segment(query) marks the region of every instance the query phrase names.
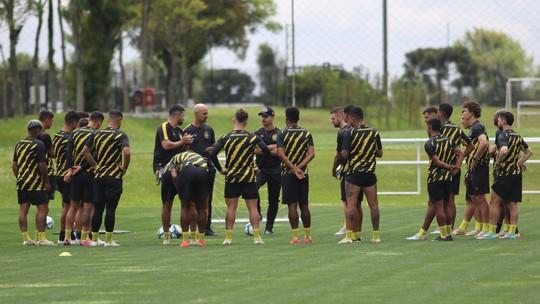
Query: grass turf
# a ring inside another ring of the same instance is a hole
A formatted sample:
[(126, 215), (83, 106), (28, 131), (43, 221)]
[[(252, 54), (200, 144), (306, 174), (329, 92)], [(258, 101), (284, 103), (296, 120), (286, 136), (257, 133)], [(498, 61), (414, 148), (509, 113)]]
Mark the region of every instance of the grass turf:
[[(463, 237), (452, 243), (408, 242), (403, 239), (417, 231), (423, 218), (426, 196), (424, 183), (422, 196), (380, 196), (382, 243), (377, 245), (366, 242), (349, 246), (336, 246), (337, 237), (332, 235), (342, 222), (342, 212), (339, 200), (338, 182), (329, 175), (334, 151), (336, 130), (330, 126), (327, 110), (302, 110), (301, 123), (314, 134), (316, 157), (310, 166), (310, 187), (315, 244), (295, 246), (288, 245), (289, 230), (285, 222), (276, 226), (276, 234), (265, 238), (265, 246), (255, 247), (243, 233), (243, 225), (236, 224), (234, 246), (222, 248), (223, 224), (214, 225), (220, 237), (207, 239), (209, 247), (180, 249), (176, 246), (162, 247), (155, 234), (160, 222), (159, 189), (153, 183), (151, 160), (155, 130), (161, 119), (126, 119), (122, 128), (129, 134), (133, 152), (132, 164), (124, 181), (124, 191), (118, 212), (117, 228), (131, 230), (130, 234), (115, 237), (123, 245), (118, 248), (25, 248), (21, 246), (16, 220), (16, 195), (13, 177), (9, 169), (13, 146), (24, 133), (24, 124), (30, 117), (0, 120), (0, 129), (5, 130), (0, 136), (0, 190), (2, 197), (0, 204), (0, 270), (0, 303), (31, 302), (111, 303), (128, 302), (161, 303), (171, 301), (209, 303), (264, 302), (288, 302), (301, 303), (334, 301), (343, 302), (406, 302), (413, 303), (471, 301), (534, 303), (540, 298), (540, 264), (538, 258), (538, 205), (535, 195), (525, 195), (520, 224), (524, 238), (515, 242), (477, 242)], [(379, 191), (416, 190), (416, 166), (378, 166)], [(219, 137), (230, 129), (231, 109), (210, 109), (210, 122)], [(416, 155), (414, 145), (385, 145), (384, 160), (415, 159)], [(216, 182), (214, 217), (223, 218), (225, 209), (223, 198), (223, 180), (220, 176)], [(380, 132), (383, 138), (408, 137), (425, 137), (425, 130), (384, 130)], [(540, 171), (532, 164), (524, 178), (524, 189), (537, 189)], [(524, 136), (537, 136), (540, 122), (531, 120), (521, 132)], [(59, 224), (60, 203), (58, 198), (49, 205), (57, 228)], [(258, 128), (257, 109), (250, 108), (250, 131)], [(369, 211), (364, 207), (364, 239), (369, 239)], [(461, 220), (464, 196), (460, 194), (457, 221)], [(277, 126), (283, 127), (282, 109), (277, 109)], [(60, 129), (63, 117), (59, 115), (52, 130)], [(64, 250), (72, 252), (72, 257), (57, 257)], [(29, 231), (33, 230), (33, 210), (29, 216)], [(494, 133), (493, 127), (484, 119), (490, 135)], [(246, 217), (245, 207), (241, 207), (239, 217)], [(175, 206), (174, 222), (178, 223), (178, 210)], [(287, 211), (281, 207), (279, 216), (284, 217)], [(487, 109), (485, 116), (490, 115), (495, 109)], [(424, 182), (426, 168), (421, 168)], [(260, 193), (265, 199), (266, 187)], [(538, 143), (531, 146), (538, 152)], [(186, 123), (192, 119), (187, 112)]]

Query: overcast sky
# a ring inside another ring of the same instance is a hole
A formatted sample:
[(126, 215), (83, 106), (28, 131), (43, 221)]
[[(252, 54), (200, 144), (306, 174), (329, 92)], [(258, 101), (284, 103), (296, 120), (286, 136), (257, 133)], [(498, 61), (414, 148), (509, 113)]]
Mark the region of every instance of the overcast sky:
[[(535, 57), (535, 64), (540, 63), (540, 19), (537, 14), (540, 10), (540, 1), (535, 0), (388, 0), (388, 56), (390, 73), (395, 76), (401, 74), (405, 53), (420, 47), (442, 47), (451, 44), (462, 37), (466, 31), (478, 27), (504, 31), (520, 42), (529, 54)], [(324, 62), (343, 65), (349, 69), (355, 66), (363, 66), (372, 74), (382, 72), (382, 0), (295, 0), (296, 53), (296, 65), (320, 64)], [(231, 51), (216, 49), (212, 50), (213, 68), (241, 68), (252, 74), (256, 74), (256, 50), (260, 43), (267, 42), (275, 48), (282, 58), (286, 53), (286, 33), (285, 29), (279, 33), (273, 34), (263, 30), (250, 36), (250, 45), (245, 60), (240, 60)], [(19, 52), (33, 54), (34, 38), (37, 22), (36, 17), (29, 17), (25, 22), (18, 47)], [(274, 20), (284, 25), (291, 23), (291, 0), (276, 0), (278, 12)], [(0, 32), (0, 42), (4, 49), (4, 54), (8, 57), (9, 43), (8, 31), (4, 24)], [(47, 47), (46, 24), (40, 41), (41, 58), (45, 59)], [(136, 60), (140, 55), (135, 49), (128, 47), (125, 51), (125, 61)], [(55, 32), (55, 44), (58, 48), (55, 56), (57, 63), (61, 63), (59, 32)]]

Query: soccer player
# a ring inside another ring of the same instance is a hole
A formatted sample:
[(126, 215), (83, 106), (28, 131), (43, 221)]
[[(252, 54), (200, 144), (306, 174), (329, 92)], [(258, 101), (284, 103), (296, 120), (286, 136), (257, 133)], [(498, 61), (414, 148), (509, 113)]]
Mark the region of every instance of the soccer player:
[[(45, 145), (38, 139), (43, 128), (42, 123), (38, 120), (32, 120), (27, 123), (28, 136), (17, 143), (14, 150), (12, 169), (17, 181), (17, 189), (19, 208), (19, 212), (18, 221), (24, 246), (35, 245), (54, 245), (54, 243), (46, 239), (45, 228), (48, 211), (48, 206), (50, 186), (45, 155), (46, 153)], [(30, 238), (27, 229), (27, 215), (31, 204), (37, 206), (36, 221), (36, 228), (38, 237), (35, 241)]]
[(298, 108), (294, 107), (288, 107), (285, 112), (286, 120), (285, 118), (286, 127), (282, 132), (278, 138), (277, 144), (279, 157), (282, 162), (281, 180), (282, 190), (282, 202), (288, 206), (288, 215), (292, 233), (291, 244), (298, 244), (301, 242), (299, 236), (299, 223), (298, 206), (300, 209), (300, 215), (304, 230), (304, 243), (309, 244), (313, 243), (311, 231), (311, 216), (309, 206), (309, 185), (308, 164), (315, 156), (314, 143), (311, 133), (297, 124), (300, 118), (300, 112)]
[(495, 161), (497, 165), (494, 173), (495, 179), (492, 188), (490, 207), (490, 231), (477, 239), (489, 240), (496, 239), (496, 230), (502, 204), (506, 203), (508, 208), (510, 219), (510, 225), (507, 238), (512, 240), (517, 239), (516, 235), (516, 231), (519, 214), (518, 204), (522, 198), (522, 173), (525, 168), (524, 163), (532, 156), (532, 151), (522, 137), (512, 129), (514, 118), (513, 114), (508, 111), (504, 111), (498, 114), (498, 128), (503, 131), (498, 135), (497, 142), (498, 153)]
[(52, 127), (54, 120), (54, 114), (48, 110), (44, 109), (39, 112), (38, 119), (43, 124), (43, 129), (40, 135), (39, 139), (44, 143), (46, 150), (46, 158), (50, 184), (50, 188), (49, 199), (52, 200), (54, 199), (55, 186), (54, 179), (55, 181), (54, 172), (54, 156), (51, 137), (46, 131)]
[[(340, 180), (340, 184), (341, 200), (343, 204), (344, 212), (345, 216), (343, 226), (335, 235), (344, 235), (346, 232), (346, 204), (345, 181), (347, 170), (347, 160), (342, 158), (341, 153), (343, 139), (343, 135), (350, 130), (350, 126), (348, 122), (349, 118), (348, 114), (353, 105), (348, 105), (344, 107), (337, 107), (331, 110), (330, 117), (331, 122), (335, 128), (339, 128), (337, 135), (336, 156), (335, 154), (332, 170), (332, 176)], [(361, 232), (363, 216), (361, 207), (359, 210), (359, 228)], [(359, 203), (362, 199), (361, 193), (359, 196)]]
[(344, 159), (347, 159), (347, 174), (345, 182), (345, 187), (347, 206), (347, 229), (345, 237), (338, 244), (346, 244), (361, 240), (359, 233), (360, 229), (359, 225), (360, 193), (364, 193), (370, 209), (372, 225), (373, 229), (371, 242), (376, 243), (381, 243), (379, 228), (380, 215), (377, 198), (377, 179), (375, 174), (376, 162), (376, 157), (382, 157), (382, 146), (380, 136), (376, 129), (368, 126), (364, 123), (364, 114), (361, 108), (356, 106), (350, 109), (349, 113), (351, 128), (344, 135), (341, 154)]
[(265, 153), (269, 154), (270, 152), (268, 148), (260, 138), (246, 130), (248, 117), (248, 113), (240, 108), (235, 114), (233, 121), (233, 130), (219, 139), (213, 148), (210, 157), (215, 157), (221, 149), (225, 150), (226, 159), (225, 168), (226, 173), (224, 194), (227, 207), (227, 212), (225, 222), (226, 230), (223, 245), (232, 245), (233, 230), (238, 202), (240, 196), (245, 199), (249, 214), (250, 222), (253, 228), (254, 244), (264, 244), (260, 234), (259, 223), (259, 216), (257, 209), (258, 190), (255, 181), (254, 163), (253, 160), (255, 153), (255, 146), (257, 146)]
[[(95, 167), (94, 196), (95, 209), (92, 220), (92, 238), (96, 241), (102, 221), (103, 213), (106, 209), (105, 222), (105, 247), (116, 247), (120, 245), (112, 240), (112, 236), (115, 224), (115, 214), (122, 192), (122, 177), (126, 174), (130, 161), (131, 153), (128, 136), (124, 132), (120, 130), (123, 118), (122, 112), (114, 110), (109, 112), (108, 127), (105, 128), (91, 134), (85, 144), (83, 150), (83, 154), (86, 160)], [(94, 151), (96, 159), (93, 158), (90, 151)]]
[(91, 224), (94, 211), (94, 178), (95, 170), (88, 161), (84, 158), (83, 152), (84, 146), (90, 135), (94, 133), (101, 127), (104, 117), (102, 113), (95, 111), (90, 114), (87, 126), (77, 128), (72, 132), (67, 144), (66, 151), (66, 164), (69, 169), (64, 179), (65, 182), (70, 183), (70, 200), (71, 198), (70, 209), (66, 217), (66, 233), (62, 240), (65, 245), (72, 245), (71, 232), (73, 229), (73, 224), (76, 219), (76, 214), (82, 203), (82, 207), (81, 231), (80, 244), (84, 246), (96, 246), (98, 242), (97, 235), (91, 237), (96, 237), (96, 242), (89, 240), (89, 233), (91, 229)]
[[(185, 133), (179, 126), (184, 122), (184, 115), (185, 109), (179, 105), (174, 105), (169, 108), (169, 117), (167, 121), (162, 123), (156, 130), (153, 164), (153, 169), (158, 181), (161, 180), (161, 189), (162, 211), (161, 218), (164, 231), (169, 231), (171, 220), (172, 207), (174, 198), (177, 192), (170, 176), (170, 172), (163, 172), (165, 165), (171, 160), (173, 156), (185, 150), (187, 146), (193, 142), (193, 136)], [(169, 245), (170, 241), (169, 234), (165, 232), (164, 236), (163, 245)]]
[(197, 244), (201, 247), (205, 247), (205, 230), (207, 225), (208, 203), (207, 203), (209, 194), (208, 189), (209, 185), (208, 178), (208, 160), (204, 158), (199, 154), (191, 151), (186, 151), (175, 155), (166, 167), (166, 170), (171, 172), (171, 177), (178, 192), (181, 204), (181, 210), (180, 223), (182, 230), (182, 238), (181, 247), (188, 247), (190, 244), (189, 230), (190, 226), (191, 208), (195, 208), (197, 212), (197, 221), (198, 231)]
[(60, 233), (58, 241), (60, 243), (64, 243), (66, 217), (69, 209), (70, 209), (70, 184), (64, 181), (64, 177), (68, 174), (69, 170), (67, 163), (66, 152), (67, 144), (72, 132), (77, 128), (79, 119), (78, 113), (74, 111), (68, 111), (64, 118), (64, 124), (63, 128), (54, 134), (52, 141), (55, 168), (54, 172), (55, 180), (50, 182), (56, 182), (56, 189), (60, 192), (62, 200), (62, 211), (60, 221), (61, 221), (60, 228)]
[[(214, 236), (216, 235), (211, 226), (212, 208), (213, 192), (215, 180), (216, 170), (223, 174), (224, 174), (223, 170), (216, 156), (212, 160), (209, 156), (209, 152), (215, 143), (215, 134), (213, 128), (206, 124), (208, 117), (208, 107), (203, 104), (196, 104), (194, 107), (194, 121), (184, 129), (185, 134), (193, 135), (193, 140), (191, 144), (189, 144), (189, 149), (194, 152), (197, 153), (206, 159), (208, 164), (207, 168), (208, 170), (208, 209), (208, 216), (205, 231), (206, 235), (210, 236)], [(196, 231), (192, 231), (193, 235)]]
[[(488, 136), (485, 130), (479, 119), (481, 116), (481, 107), (476, 101), (468, 101), (463, 105), (462, 118), (462, 125), (467, 129), (471, 130), (469, 137), (473, 146), (472, 151), (466, 155), (466, 160), (468, 167), (465, 177), (466, 191), (466, 200), (472, 202), (467, 204), (464, 214), (464, 218), (456, 231), (455, 235), (464, 234), (474, 213), (479, 224), (478, 227), (482, 229), (474, 236), (478, 237), (489, 231), (489, 207), (485, 198), (485, 194), (489, 193), (489, 145)], [(475, 214), (476, 209), (478, 210)]]
[[(452, 139), (441, 133), (444, 127), (440, 120), (436, 118), (430, 118), (427, 123), (427, 130), (430, 137), (425, 144), (425, 150), (430, 160), (427, 181), (427, 186), (429, 197), (429, 203), (434, 210), (439, 227), (440, 234), (434, 241), (452, 241), (451, 231), (452, 223), (452, 211), (450, 205), (450, 196), (453, 190), (453, 177), (457, 174), (460, 169), (460, 165), (463, 161), (464, 155), (462, 151), (455, 145)], [(423, 239), (425, 239), (425, 234), (426, 230), (423, 226), (419, 234), (423, 234)]]
[[(279, 204), (279, 199), (281, 188), (281, 163), (277, 153), (277, 140), (281, 131), (274, 124), (275, 111), (270, 106), (265, 106), (258, 114), (261, 118), (262, 127), (254, 133), (269, 147), (271, 155), (264, 155), (261, 150), (256, 149), (256, 163), (259, 170), (256, 176), (257, 189), (261, 187), (266, 183), (268, 188), (268, 207), (264, 234), (268, 235), (273, 233), (273, 227), (278, 212)], [(261, 219), (262, 217), (261, 212), (260, 197), (257, 203), (257, 208)]]

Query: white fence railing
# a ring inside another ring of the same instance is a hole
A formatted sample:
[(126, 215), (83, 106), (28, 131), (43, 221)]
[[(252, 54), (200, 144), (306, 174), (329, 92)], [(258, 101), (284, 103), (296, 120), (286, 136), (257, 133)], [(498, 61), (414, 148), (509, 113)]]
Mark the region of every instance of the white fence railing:
[[(382, 139), (382, 145), (400, 143), (406, 143), (415, 144), (416, 150), (416, 160), (389, 160), (387, 161), (383, 160), (377, 161), (377, 165), (416, 165), (416, 179), (417, 183), (416, 187), (416, 191), (388, 191), (378, 192), (379, 195), (417, 195), (421, 194), (421, 186), (423, 182), (421, 179), (421, 167), (430, 163), (426, 160), (422, 160), (421, 156), (423, 152), (422, 145), (426, 142), (427, 138), (389, 138), (387, 139)], [(540, 143), (540, 138), (530, 138), (523, 138), (528, 143)], [(522, 192), (525, 194), (540, 194), (540, 190), (528, 190)], [(540, 164), (540, 159), (529, 159), (526, 164)]]

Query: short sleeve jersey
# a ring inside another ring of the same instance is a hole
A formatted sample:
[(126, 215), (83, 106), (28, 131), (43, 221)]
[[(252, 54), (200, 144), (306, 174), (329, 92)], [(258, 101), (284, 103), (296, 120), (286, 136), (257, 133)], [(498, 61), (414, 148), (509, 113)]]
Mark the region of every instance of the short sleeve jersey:
[(54, 158), (49, 155), (49, 151), (51, 151), (53, 147), (51, 136), (48, 133), (42, 132), (38, 139), (42, 141), (45, 147), (45, 155), (48, 168), (48, 174), (49, 176), (53, 176), (55, 172), (54, 159)]
[(214, 167), (208, 151), (207, 148), (212, 147), (215, 143), (215, 134), (213, 128), (205, 124), (201, 127), (197, 127), (190, 123), (184, 130), (184, 134), (189, 134), (193, 135), (193, 142), (189, 146), (189, 150), (199, 154), (207, 161), (209, 170), (214, 170)]
[(508, 152), (504, 159), (497, 167), (494, 173), (496, 177), (518, 175), (522, 174), (522, 168), (517, 164), (520, 157), (520, 153), (528, 148), (528, 145), (521, 136), (512, 130), (507, 130), (500, 133), (497, 139), (497, 145), (498, 149), (506, 146), (508, 148)]
[[(466, 160), (468, 167), (466, 174), (467, 177), (471, 170), (471, 164), (475, 155), (478, 150), (479, 146), (479, 138), (482, 134), (486, 136), (486, 139), (489, 139), (484, 126), (480, 122), (476, 122), (471, 128), (471, 131), (469, 137), (473, 146), (472, 152), (468, 155)], [(479, 158), (478, 165), (485, 165), (489, 164), (489, 152), (487, 148)]]
[(268, 152), (267, 146), (263, 143), (261, 139), (254, 134), (244, 130), (234, 130), (219, 139), (214, 147), (214, 150), (213, 154), (222, 149), (224, 149), (226, 159), (225, 168), (227, 169), (226, 178), (225, 176), (226, 182), (231, 183), (254, 182), (255, 180), (254, 166), (255, 146), (259, 146)]
[(342, 151), (348, 151), (347, 166), (347, 174), (356, 173), (374, 173), (376, 168), (376, 152), (382, 149), (381, 139), (377, 130), (365, 125), (351, 126), (350, 129), (344, 132)]
[(427, 180), (428, 184), (440, 181), (450, 181), (452, 178), (451, 172), (444, 168), (437, 166), (432, 160), (432, 156), (437, 156), (439, 160), (450, 165), (453, 160), (455, 163), (455, 156), (454, 151), (455, 145), (453, 141), (448, 137), (444, 135), (440, 134), (439, 135), (433, 136), (427, 140), (424, 146), (425, 151), (429, 158), (428, 176)]
[(19, 141), (16, 145), (14, 150), (13, 161), (17, 163), (18, 168), (16, 177), (18, 190), (36, 191), (45, 189), (42, 181), (42, 177), (39, 168), (39, 163), (46, 163), (46, 151), (44, 143), (40, 140), (27, 138)]
[(72, 132), (71, 136), (68, 141), (67, 146), (67, 150), (66, 154), (67, 158), (67, 167), (80, 166), (84, 169), (88, 169), (89, 172), (93, 172), (95, 170), (90, 169), (90, 165), (85, 159), (82, 153), (84, 146), (90, 135), (98, 130), (96, 130), (87, 126), (76, 129)]
[[(297, 166), (300, 164), (307, 154), (309, 146), (314, 146), (313, 138), (310, 132), (303, 128), (299, 126), (292, 126), (284, 129), (278, 138), (277, 146), (284, 149), (284, 153), (293, 165)], [(282, 175), (290, 173), (290, 168), (288, 168), (286, 164), (282, 163), (281, 166), (281, 171)], [(303, 170), (307, 175), (308, 171), (307, 166), (299, 169)]]
[(71, 135), (71, 132), (66, 132), (61, 130), (54, 134), (52, 141), (55, 166), (54, 175), (57, 176), (65, 176), (68, 170), (66, 152), (69, 139)]
[(95, 171), (95, 178), (112, 177), (117, 179), (121, 179), (123, 175), (122, 166), (122, 149), (129, 146), (129, 140), (127, 134), (120, 130), (108, 127), (91, 134), (84, 145), (94, 151), (97, 163)]
[(208, 170), (208, 164), (205, 158), (204, 158), (199, 154), (192, 151), (187, 151), (176, 154), (166, 166), (166, 171), (170, 171), (173, 167), (180, 171), (183, 168), (190, 165), (196, 166), (205, 170)]
[[(454, 124), (450, 121), (442, 123), (442, 134), (447, 137), (451, 140), (454, 146), (459, 147), (460, 145), (467, 146), (471, 141), (470, 139), (460, 127)], [(456, 158), (455, 154), (452, 154), (453, 158), (449, 164), (455, 164)]]
[(185, 147), (182, 146), (171, 150), (164, 150), (161, 144), (162, 141), (167, 140), (174, 142), (180, 141), (184, 133), (184, 131), (179, 127), (174, 127), (168, 122), (164, 122), (156, 129), (155, 144), (154, 150), (153, 165), (154, 171), (161, 167), (163, 167), (171, 160), (173, 156), (181, 152), (185, 151)]
[[(336, 146), (336, 150), (339, 154), (342, 151), (344, 134), (350, 131), (351, 126), (349, 125), (345, 125), (344, 127), (339, 129), (337, 133)], [(345, 158), (341, 163), (342, 169), (341, 168), (342, 175), (341, 173), (341, 178), (344, 178), (345, 175), (348, 170), (347, 166), (348, 162)]]
[[(280, 166), (281, 162), (278, 156), (270, 155), (266, 155), (256, 155), (256, 162), (258, 167), (264, 172), (275, 173), (279, 174), (280, 170)], [(254, 134), (258, 136), (266, 145), (271, 145), (276, 144), (279, 136), (281, 132), (279, 128), (275, 128), (271, 130), (266, 130), (265, 128), (261, 128), (254, 133)]]

